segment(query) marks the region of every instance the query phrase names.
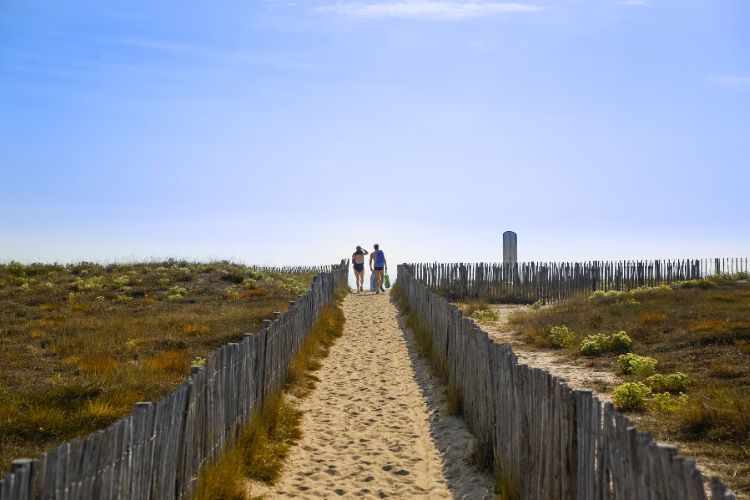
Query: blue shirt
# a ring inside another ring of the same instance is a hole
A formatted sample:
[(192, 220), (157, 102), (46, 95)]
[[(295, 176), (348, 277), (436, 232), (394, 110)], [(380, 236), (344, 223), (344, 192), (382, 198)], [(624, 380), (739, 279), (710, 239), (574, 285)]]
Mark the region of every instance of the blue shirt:
[(378, 268), (383, 268), (385, 265), (385, 258), (384, 253), (381, 249), (376, 251), (375, 267)]

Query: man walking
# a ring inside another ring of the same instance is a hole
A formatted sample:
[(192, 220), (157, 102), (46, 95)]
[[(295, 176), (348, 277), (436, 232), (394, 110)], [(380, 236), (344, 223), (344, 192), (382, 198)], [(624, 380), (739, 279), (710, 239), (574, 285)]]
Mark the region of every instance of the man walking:
[[(374, 244), (374, 250), (370, 255), (370, 259), (369, 263), (371, 271), (376, 275), (376, 293), (385, 292), (383, 285), (384, 277), (384, 273), (387, 268), (384, 252), (380, 249), (379, 244)], [(372, 267), (374, 262), (374, 268)]]

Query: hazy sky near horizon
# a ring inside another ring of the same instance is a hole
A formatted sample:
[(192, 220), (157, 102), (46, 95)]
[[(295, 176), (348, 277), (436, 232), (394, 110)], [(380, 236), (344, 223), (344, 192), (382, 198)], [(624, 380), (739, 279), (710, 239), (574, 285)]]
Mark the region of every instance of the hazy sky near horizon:
[(326, 264), (351, 254), (355, 244), (381, 243), (390, 261), (493, 261), (501, 258), (501, 233), (510, 228), (518, 233), (520, 260), (568, 260), (742, 256), (750, 255), (750, 2), (743, 0), (536, 0), (532, 2), (405, 0), (192, 1), (8, 0), (0, 1), (0, 261), (116, 261), (165, 258), (232, 259), (255, 264)]

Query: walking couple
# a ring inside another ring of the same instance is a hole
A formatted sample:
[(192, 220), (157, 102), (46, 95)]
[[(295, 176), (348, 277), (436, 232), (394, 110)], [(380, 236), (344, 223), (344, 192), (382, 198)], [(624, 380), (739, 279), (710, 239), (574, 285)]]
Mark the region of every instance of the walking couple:
[[(374, 277), (374, 290), (376, 293), (385, 292), (383, 285), (384, 281), (384, 276), (387, 271), (387, 266), (384, 253), (380, 248), (378, 244), (375, 244), (373, 252), (370, 255), (369, 265)], [(356, 279), (357, 291), (362, 293), (364, 278), (364, 256), (369, 253), (360, 246), (357, 246), (355, 252), (352, 256), (353, 267)]]

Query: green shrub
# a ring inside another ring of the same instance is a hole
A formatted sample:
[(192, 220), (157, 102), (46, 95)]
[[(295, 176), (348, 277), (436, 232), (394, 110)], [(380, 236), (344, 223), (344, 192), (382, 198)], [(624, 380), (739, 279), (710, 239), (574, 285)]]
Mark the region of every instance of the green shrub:
[(625, 331), (619, 331), (611, 336), (611, 351), (618, 353), (628, 353), (630, 350), (632, 344), (632, 340)]
[(247, 273), (250, 279), (253, 279), (258, 281), (263, 280), (264, 276), (262, 272), (253, 269), (249, 269)]
[(251, 278), (245, 278), (243, 282), (243, 286), (248, 289), (253, 289), (257, 288), (257, 282), (255, 279)]
[(629, 351), (632, 341), (628, 335), (623, 330), (610, 336), (599, 333), (594, 335), (590, 335), (585, 338), (581, 344), (581, 353), (588, 356), (594, 356), (610, 352), (625, 353)]
[(175, 285), (175, 286), (171, 287), (169, 291), (168, 300), (178, 300), (183, 299), (188, 290), (183, 287)]
[(496, 312), (489, 309), (478, 309), (473, 312), (472, 317), (473, 318), (479, 321), (496, 321), (500, 318)]
[(697, 288), (699, 289), (706, 290), (717, 287), (717, 284), (713, 281), (705, 279), (701, 279), (699, 280), (689, 280), (676, 283), (676, 286), (680, 288), (689, 289)]
[(646, 383), (654, 392), (662, 393), (666, 392), (674, 394), (685, 392), (689, 377), (685, 374), (681, 372), (676, 372), (668, 375), (656, 374), (647, 378)]
[(688, 403), (688, 397), (684, 394), (680, 394), (676, 396), (673, 395), (668, 392), (653, 392), (650, 400), (648, 401), (647, 405), (650, 410), (662, 413), (673, 413), (682, 408)]
[(615, 290), (604, 291), (602, 290), (598, 290), (593, 292), (590, 298), (596, 300), (600, 302), (614, 302), (626, 296), (627, 292)]
[(612, 399), (615, 407), (621, 410), (642, 410), (646, 408), (647, 398), (652, 391), (646, 385), (640, 382), (626, 382), (615, 388), (612, 394)]
[(557, 325), (550, 328), (548, 332), (548, 336), (551, 344), (556, 347), (560, 348), (569, 347), (575, 340), (574, 333), (565, 325)]
[(642, 286), (638, 288), (632, 289), (629, 293), (635, 297), (637, 297), (650, 294), (668, 292), (672, 290), (671, 286), (664, 284), (653, 286)]
[(589, 335), (582, 341), (580, 349), (581, 353), (588, 356), (596, 356), (609, 351), (609, 347), (610, 341), (609, 337), (600, 333), (593, 335)]
[(647, 377), (654, 374), (657, 362), (655, 358), (630, 353), (618, 356), (618, 365), (617, 372), (620, 374), (634, 374), (641, 377)]
[(115, 285), (119, 287), (124, 287), (130, 284), (130, 280), (129, 276), (125, 275), (115, 278), (112, 280)]

